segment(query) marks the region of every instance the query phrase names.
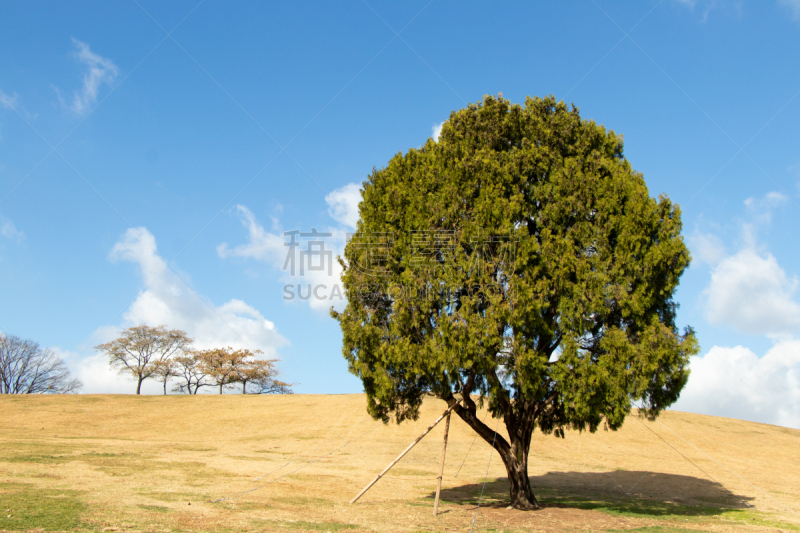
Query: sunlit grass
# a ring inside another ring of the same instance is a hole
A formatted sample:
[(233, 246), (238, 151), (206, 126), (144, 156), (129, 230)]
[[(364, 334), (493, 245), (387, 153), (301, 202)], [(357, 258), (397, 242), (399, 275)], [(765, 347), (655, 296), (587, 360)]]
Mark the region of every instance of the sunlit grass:
[(0, 529), (15, 531), (26, 531), (34, 529), (41, 529), (47, 531), (57, 531), (76, 530), (80, 525), (81, 515), (87, 511), (87, 507), (80, 497), (82, 493), (72, 490), (44, 489), (31, 485), (19, 483), (0, 483)]

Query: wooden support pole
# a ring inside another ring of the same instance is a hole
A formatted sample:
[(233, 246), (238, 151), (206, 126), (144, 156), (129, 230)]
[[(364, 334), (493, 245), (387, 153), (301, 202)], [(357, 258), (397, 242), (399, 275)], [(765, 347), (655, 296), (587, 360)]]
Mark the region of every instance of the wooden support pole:
[(437, 482), (437, 487), (435, 499), (434, 511), (433, 513), (435, 518), (438, 514), (438, 508), (441, 488), (443, 476), (443, 472), (445, 463), (445, 459), (448, 437), (451, 413), (448, 411), (446, 422), (444, 434), (444, 439), (440, 471)]
[(365, 493), (387, 472), (405, 455), (446, 416), (448, 416), (448, 421), (450, 412), (458, 405), (458, 401), (451, 406), (430, 426), (413, 442), (393, 461), (379, 474), (357, 495), (349, 502), (352, 504), (354, 503)]

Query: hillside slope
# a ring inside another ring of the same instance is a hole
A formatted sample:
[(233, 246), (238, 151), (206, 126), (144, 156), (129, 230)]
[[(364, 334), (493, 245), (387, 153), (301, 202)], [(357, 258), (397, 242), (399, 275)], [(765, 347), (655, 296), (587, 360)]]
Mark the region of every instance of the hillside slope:
[(505, 474), (501, 460), (456, 417), (452, 419), (439, 518), (432, 517), (432, 503), (439, 466), (444, 425), (438, 426), (354, 506), (347, 502), (445, 410), (443, 401), (426, 400), (419, 421), (399, 425), (376, 422), (367, 417), (363, 395), (321, 396), (106, 396), (10, 396), (0, 398), (0, 512), (0, 529), (93, 530), (132, 528), (144, 531), (185, 530), (230, 531), (355, 531), (468, 530), (474, 517), (477, 530), (645, 529), (655, 531), (800, 528), (800, 431), (761, 424), (668, 411), (655, 424), (631, 415), (621, 430), (581, 434), (569, 431), (565, 439), (535, 434), (529, 471), (536, 494), (548, 505), (544, 510), (528, 513), (505, 509)]

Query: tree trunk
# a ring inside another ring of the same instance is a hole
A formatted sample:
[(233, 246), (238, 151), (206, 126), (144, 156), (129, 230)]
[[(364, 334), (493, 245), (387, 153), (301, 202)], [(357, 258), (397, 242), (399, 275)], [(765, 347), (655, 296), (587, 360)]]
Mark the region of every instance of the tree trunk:
[(141, 387), (143, 380), (144, 379), (140, 376), (138, 379), (136, 394), (139, 395), (141, 394)]
[[(532, 429), (524, 429), (519, 426), (517, 421), (513, 421), (510, 428), (507, 420), (506, 426), (511, 439), (511, 444), (501, 435), (495, 433), (495, 429), (491, 428), (477, 418), (476, 404), (467, 396), (463, 401), (467, 405), (467, 409), (457, 405), (455, 412), (487, 442), (497, 451), (503, 461), (507, 471), (511, 504), (514, 509), (529, 510), (541, 508), (531, 488), (527, 468)], [(451, 404), (456, 400), (451, 397), (447, 403)], [(530, 423), (524, 425), (530, 427)]]
[(246, 381), (243, 381), (242, 384), (242, 394), (246, 394)]
[(219, 394), (222, 395), (223, 393), (223, 387), (222, 383), (220, 383), (219, 388)]
[(167, 381), (165, 378), (164, 383), (164, 395), (167, 395)]
[[(511, 504), (515, 509), (528, 510), (539, 508), (539, 504), (532, 490), (527, 470), (527, 450), (515, 456), (513, 452), (506, 454), (500, 454), (507, 471)], [(516, 445), (520, 443), (514, 443), (511, 450), (519, 449)]]

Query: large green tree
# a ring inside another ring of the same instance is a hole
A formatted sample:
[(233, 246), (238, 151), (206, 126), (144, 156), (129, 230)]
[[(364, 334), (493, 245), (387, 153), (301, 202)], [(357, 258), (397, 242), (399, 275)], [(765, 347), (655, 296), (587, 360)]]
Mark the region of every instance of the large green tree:
[[(342, 313), (331, 311), (343, 329), (343, 350), (351, 372), (362, 379), (373, 418), (416, 419), (424, 395), (432, 393), (455, 407), (455, 413), (498, 451), (507, 469), (512, 506), (521, 510), (539, 507), (526, 472), (533, 429), (563, 437), (565, 428), (594, 431), (603, 424), (613, 430), (621, 426), (634, 401), (643, 402), (643, 413), (652, 418), (676, 400), (688, 377), (688, 358), (699, 350), (691, 328), (680, 332), (675, 323), (677, 304), (672, 297), (690, 258), (681, 236), (680, 209), (665, 196), (651, 198), (642, 175), (624, 158), (622, 138), (552, 98), (528, 98), (523, 106), (492, 96), (451, 114), (438, 139), (394, 157), (385, 169), (375, 170), (364, 183), (358, 228), (345, 249), (343, 281), (349, 302)], [(478, 419), (476, 412), (482, 402), (505, 424), (508, 440)]]

